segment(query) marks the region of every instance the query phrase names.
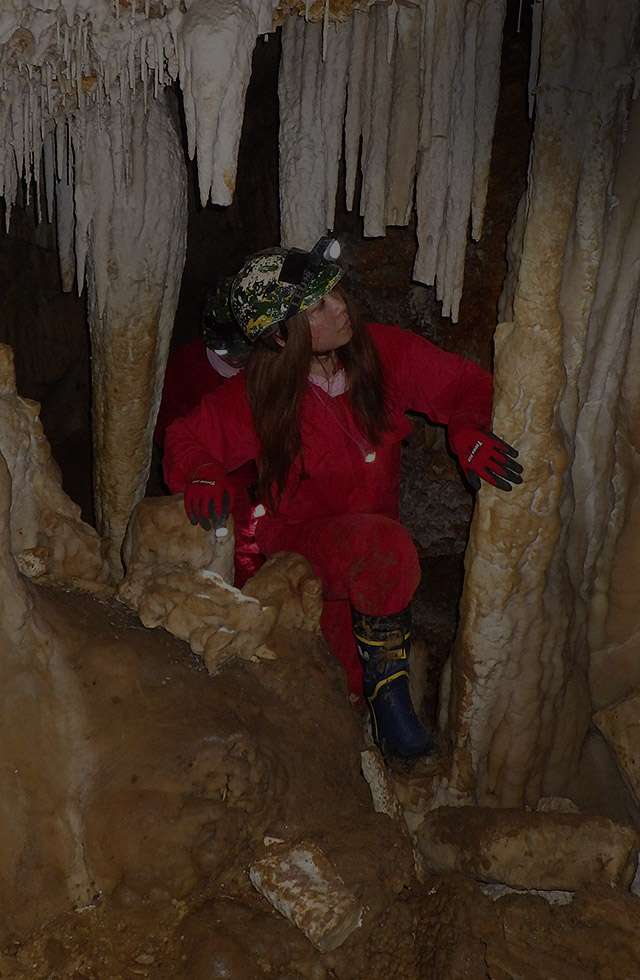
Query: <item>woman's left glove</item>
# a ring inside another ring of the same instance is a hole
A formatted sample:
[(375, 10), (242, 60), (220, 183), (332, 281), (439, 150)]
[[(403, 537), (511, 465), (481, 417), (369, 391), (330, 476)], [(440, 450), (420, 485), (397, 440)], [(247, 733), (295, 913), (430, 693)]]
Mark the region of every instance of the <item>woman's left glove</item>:
[(200, 524), (207, 532), (213, 528), (217, 537), (224, 537), (227, 533), (226, 522), (234, 503), (234, 490), (223, 467), (215, 462), (209, 462), (199, 467), (185, 487), (184, 496), (185, 509), (189, 519), (194, 526)]
[(523, 468), (515, 459), (518, 455), (518, 451), (486, 429), (468, 428), (449, 436), (452, 448), (458, 457), (469, 482), (474, 491), (481, 487), (481, 479), (504, 491), (511, 491), (514, 484), (521, 484)]

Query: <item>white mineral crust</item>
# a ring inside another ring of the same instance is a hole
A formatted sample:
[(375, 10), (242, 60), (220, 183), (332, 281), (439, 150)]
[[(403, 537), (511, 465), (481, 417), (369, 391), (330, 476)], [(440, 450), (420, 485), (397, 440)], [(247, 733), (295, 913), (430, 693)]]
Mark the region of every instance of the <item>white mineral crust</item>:
[(250, 879), (255, 888), (283, 915), (299, 928), (321, 952), (327, 952), (341, 945), (345, 940), (361, 923), (362, 908), (327, 858), (313, 842), (292, 845), (286, 842), (272, 845), (265, 856), (254, 863), (250, 870)]

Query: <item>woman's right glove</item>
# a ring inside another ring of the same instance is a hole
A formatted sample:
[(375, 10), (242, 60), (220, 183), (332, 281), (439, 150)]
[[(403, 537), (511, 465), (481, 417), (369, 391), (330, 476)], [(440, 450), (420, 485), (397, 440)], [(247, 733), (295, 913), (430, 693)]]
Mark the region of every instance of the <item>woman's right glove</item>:
[(234, 490), (223, 467), (215, 461), (200, 465), (185, 488), (184, 495), (185, 510), (189, 519), (194, 526), (198, 524), (206, 531), (213, 529), (217, 538), (227, 536), (227, 519), (232, 508), (234, 500)]
[(519, 452), (488, 430), (477, 428), (467, 428), (449, 436), (451, 446), (458, 457), (464, 472), (472, 488), (477, 491), (481, 485), (481, 479), (504, 491), (511, 491), (514, 484), (521, 484), (523, 468), (516, 460)]

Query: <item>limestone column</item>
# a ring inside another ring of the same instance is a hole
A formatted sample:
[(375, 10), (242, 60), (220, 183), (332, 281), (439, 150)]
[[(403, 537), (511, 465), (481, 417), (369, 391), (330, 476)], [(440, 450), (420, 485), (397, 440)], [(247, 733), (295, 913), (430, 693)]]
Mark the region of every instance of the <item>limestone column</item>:
[[(608, 355), (593, 298), (608, 295), (611, 310), (618, 286), (607, 249), (612, 209), (611, 192), (628, 123), (639, 10), (632, 2), (568, 4), (550, 0), (544, 4), (534, 135), (527, 192), (512, 245), (512, 266), (501, 310), (505, 320), (496, 331), (494, 429), (521, 450), (526, 482), (508, 497), (489, 487), (480, 490), (470, 535), (460, 624), (453, 660), (449, 724), (454, 744), (453, 786), (481, 801), (516, 806), (561, 792), (577, 763), (591, 713), (588, 625), (606, 589), (609, 564), (593, 552), (607, 542), (607, 528), (624, 498), (625, 469), (610, 437), (613, 417), (620, 412), (620, 374), (606, 369)], [(632, 317), (623, 315), (612, 326), (619, 348), (628, 349)], [(597, 382), (601, 373), (609, 376), (607, 385)]]
[(104, 540), (113, 577), (121, 578), (120, 549), (131, 511), (144, 494), (151, 458), (152, 436), (159, 402), (185, 257), (187, 220), (186, 169), (171, 93), (164, 91), (144, 105), (142, 99), (131, 96), (129, 112), (114, 97), (88, 120), (84, 137), (75, 140), (75, 174), (76, 250), (80, 270), (86, 253), (87, 302), (92, 354), (92, 407), (94, 492), (97, 527)]

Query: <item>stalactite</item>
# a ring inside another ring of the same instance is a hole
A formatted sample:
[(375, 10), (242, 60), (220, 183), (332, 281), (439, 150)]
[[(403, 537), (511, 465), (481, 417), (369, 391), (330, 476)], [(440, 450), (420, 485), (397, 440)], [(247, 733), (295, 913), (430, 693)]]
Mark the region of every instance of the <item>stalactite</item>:
[(542, 23), (543, 0), (534, 0), (532, 7), (532, 31), (531, 50), (529, 70), (528, 95), (529, 99), (529, 117), (533, 116), (535, 101), (535, 90), (540, 64), (540, 47)]
[(481, 233), (499, 81), (500, 44), (506, 4), (499, 0), (477, 6), (458, 1), (445, 5), (427, 4), (423, 15), (422, 54), (421, 62), (423, 97), (416, 195), (418, 250), (414, 267), (414, 278), (428, 284), (436, 284), (438, 297), (443, 303), (443, 313), (457, 320), (463, 278), (464, 258), (469, 210), (473, 210), (473, 237), (478, 238)]
[[(628, 136), (617, 163), (615, 182), (603, 191), (605, 235), (602, 244), (602, 260), (597, 271), (597, 287), (590, 306), (584, 358), (577, 379), (580, 401), (572, 470), (577, 508), (569, 522), (569, 534), (576, 535), (581, 546), (572, 559), (572, 572), (582, 591), (591, 590), (595, 600), (589, 606), (586, 629), (590, 654), (590, 680), (595, 706), (600, 707), (618, 699), (640, 683), (638, 660), (638, 636), (640, 629), (635, 582), (640, 561), (637, 539), (640, 432), (637, 383), (640, 354), (640, 320), (638, 304), (638, 256), (640, 252), (640, 197), (637, 178), (637, 155), (640, 142), (640, 104), (637, 99), (630, 106)], [(580, 237), (589, 244), (582, 227)], [(594, 508), (594, 499), (602, 506)]]
[(347, 210), (351, 211), (354, 205), (355, 190), (359, 164), (361, 133), (362, 135), (365, 92), (364, 82), (369, 56), (370, 48), (367, 43), (368, 39), (368, 19), (366, 15), (354, 14), (352, 18), (352, 37), (349, 54), (348, 75), (348, 86), (344, 130), (345, 174), (345, 202)]
[[(115, 177), (126, 160), (119, 141), (120, 126), (115, 104), (102, 124), (94, 117), (82, 155), (76, 149), (78, 179), (75, 189), (76, 223), (82, 225), (86, 244), (89, 324), (91, 334), (94, 456), (94, 478), (97, 526), (106, 544), (110, 566), (116, 579), (121, 574), (120, 549), (131, 511), (144, 494), (151, 458), (151, 435), (156, 418), (186, 250), (186, 174), (182, 159), (182, 148), (171, 103), (166, 97), (152, 102), (145, 114), (140, 97), (132, 103), (131, 153), (128, 182)], [(101, 189), (97, 199), (92, 195), (95, 187)]]
[(419, 50), (421, 12), (419, 8), (402, 5), (397, 10), (395, 23), (396, 35), (396, 62), (393, 82), (392, 103), (395, 111), (391, 114), (388, 144), (388, 168), (393, 177), (386, 188), (386, 224), (406, 226), (409, 222), (414, 202), (414, 190), (419, 130), (419, 117), (415, 107), (420, 104)]
[(278, 90), (280, 107), (280, 204), (282, 241), (286, 246), (311, 247), (319, 236), (332, 224), (336, 197), (345, 96), (345, 84), (351, 27), (350, 21), (338, 26), (331, 39), (326, 62), (322, 62), (321, 55), (323, 26), (319, 23), (308, 24), (301, 18), (290, 18), (283, 27), (283, 54), (279, 76)]
[(126, 89), (134, 93), (139, 82), (144, 97), (149, 89), (156, 98), (164, 85), (178, 80), (184, 90), (190, 153), (198, 153), (201, 199), (227, 205), (233, 196), (237, 153), (252, 52), (256, 36), (273, 30), (273, 15), (277, 0), (247, 0), (243, 2), (192, 3), (186, 15), (179, 4), (130, 3), (125, 23), (119, 4), (95, 3), (89, 8), (79, 0), (73, 0), (44, 11), (39, 4), (25, 3), (20, 11), (0, 13), (0, 67), (4, 84), (0, 87), (0, 127), (5, 138), (0, 148), (0, 195), (5, 198), (7, 224), (16, 198), (19, 180), (25, 176), (28, 195), (31, 176), (38, 184), (43, 135), (51, 127), (69, 127), (74, 142), (85, 117), (110, 98), (116, 83), (120, 83), (118, 99), (126, 117)]
[(418, 249), (413, 274), (421, 281), (431, 284), (435, 283), (438, 270), (438, 255), (441, 239), (441, 230), (445, 221), (448, 182), (451, 115), (450, 102), (455, 67), (461, 59), (460, 44), (462, 27), (463, 5), (460, 0), (444, 5), (427, 4), (422, 41), (424, 50), (422, 63), (424, 99), (420, 133), (420, 149), (416, 187), (416, 198)]
[[(359, 206), (365, 237), (384, 236), (388, 224), (407, 224), (415, 205), (419, 241), (413, 278), (436, 286), (445, 314), (457, 319), (462, 287), (469, 217), (472, 213), (474, 238), (481, 235), (489, 171), (490, 153), (498, 95), (501, 38), (506, 6), (505, 0), (495, 0), (479, 5), (460, 0), (444, 5), (430, 1), (420, 6), (376, 4), (367, 14), (352, 14), (347, 70), (330, 84), (347, 86), (346, 107), (336, 91), (331, 118), (322, 115), (320, 103), (309, 103), (304, 112), (288, 87), (286, 100), (281, 97), (281, 166), (282, 238), (285, 243), (305, 243), (332, 228), (333, 210), (322, 193), (309, 200), (306, 187), (292, 161), (301, 148), (326, 146), (317, 129), (334, 130), (337, 111), (344, 134), (346, 208), (353, 208), (358, 166), (362, 169), (362, 188)], [(321, 55), (303, 44), (300, 35), (313, 34), (317, 27), (301, 20), (296, 29), (284, 27), (283, 59), (288, 77), (303, 72), (309, 89), (316, 74), (318, 89), (326, 89), (330, 72)], [(328, 43), (325, 57), (330, 60), (332, 46), (339, 46), (345, 29), (342, 25)], [(333, 188), (327, 181), (326, 193), (333, 196)]]
[(496, 57), (501, 45), (506, 6), (502, 2), (481, 4), (478, 11), (474, 121), (475, 137), (473, 153), (472, 224), (471, 235), (476, 242), (481, 238), (486, 202), (495, 118), (498, 106), (500, 79)]
[[(190, 6), (181, 23), (179, 34), (178, 47), (190, 157), (198, 146), (198, 175), (201, 204), (205, 206), (210, 196), (215, 203), (230, 204), (233, 198), (239, 144), (245, 97), (251, 71), (251, 58), (256, 38), (265, 24), (271, 30), (271, 19), (259, 0), (248, 0), (242, 3), (224, 0), (212, 5), (203, 0), (198, 0)], [(271, 15), (275, 6), (275, 0), (271, 6)]]
[[(340, 156), (341, 136), (335, 133), (344, 126), (347, 207), (352, 208), (362, 138), (362, 196), (359, 204), (366, 236), (384, 235), (388, 224), (408, 223), (413, 205), (413, 183), (417, 171), (416, 207), (419, 245), (414, 272), (416, 280), (437, 284), (445, 315), (457, 316), (469, 207), (473, 212), (473, 235), (480, 235), (495, 107), (504, 0), (482, 4), (384, 3), (361, 0), (345, 23), (334, 23), (334, 17), (345, 17), (344, 4), (307, 4), (300, 12), (317, 23), (293, 16), (284, 20), (314, 37), (320, 24), (321, 44), (306, 47), (304, 72), (324, 93), (313, 112), (294, 123), (287, 116), (299, 114), (299, 102), (292, 91), (282, 109), (282, 198), (291, 213), (283, 218), (282, 240), (303, 241), (332, 225), (335, 200), (333, 184)], [(197, 157), (201, 203), (229, 204), (233, 196), (239, 139), (255, 38), (273, 29), (277, 0), (194, 1), (185, 12), (180, 4), (130, 3), (126, 16), (118, 3), (87, 6), (79, 0), (70, 1), (46, 12), (26, 2), (14, 28), (10, 14), (4, 14), (0, 60), (5, 83), (0, 91), (0, 120), (3, 132), (12, 136), (0, 149), (0, 192), (5, 199), (7, 223), (22, 175), (38, 179), (43, 137), (50, 126), (67, 128), (74, 147), (82, 138), (83, 120), (119, 90), (123, 127), (129, 118), (128, 101), (139, 83), (145, 100), (151, 90), (155, 99), (166, 82), (178, 81), (183, 89), (189, 156)], [(288, 137), (322, 149), (329, 174), (312, 216), (312, 202), (302, 200), (307, 189), (298, 187)], [(468, 26), (478, 15), (478, 42), (461, 46), (466, 16)], [(472, 120), (476, 130), (475, 143), (460, 139)], [(285, 30), (284, 61), (296, 58), (286, 52), (294, 30)], [(77, 269), (81, 275), (85, 266), (80, 239)], [(416, 109), (423, 115), (419, 135), (416, 131)], [(474, 181), (470, 204), (469, 179)]]
[(361, 163), (362, 169), (362, 189), (360, 203), (360, 213), (363, 218), (363, 230), (366, 237), (382, 237), (386, 230), (386, 195), (389, 176), (388, 169), (388, 154), (392, 107), (393, 65), (388, 58), (390, 26), (386, 10), (379, 5), (369, 15), (369, 42), (372, 52), (372, 59), (369, 63), (368, 83), (365, 93), (365, 112), (362, 139)]

